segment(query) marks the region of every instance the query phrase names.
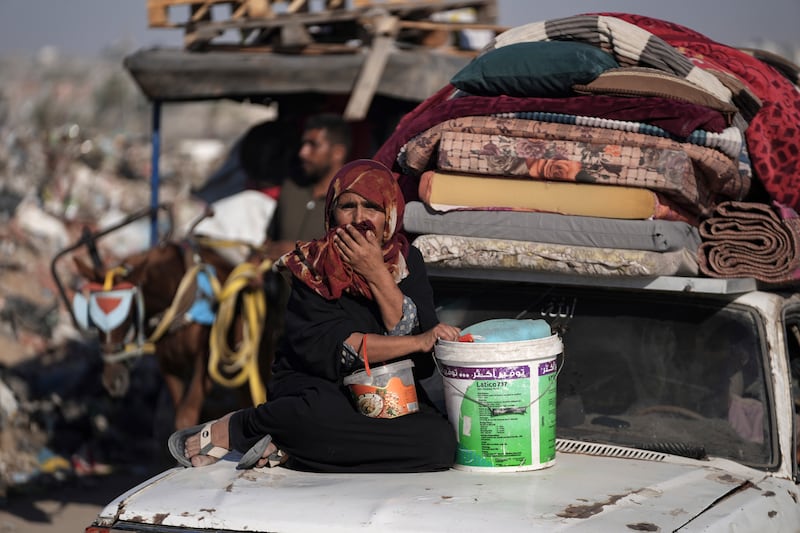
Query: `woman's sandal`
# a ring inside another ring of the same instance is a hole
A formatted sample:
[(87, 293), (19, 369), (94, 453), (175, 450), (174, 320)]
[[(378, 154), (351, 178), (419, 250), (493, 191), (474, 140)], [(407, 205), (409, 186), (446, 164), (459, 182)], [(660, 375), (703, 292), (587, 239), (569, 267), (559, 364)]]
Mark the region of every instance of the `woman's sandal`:
[(266, 466), (270, 468), (276, 467), (284, 464), (289, 458), (288, 454), (280, 449), (273, 453), (268, 456), (268, 461)]
[[(244, 454), (237, 465), (236, 469), (246, 469), (253, 468), (263, 456), (264, 452), (272, 441), (272, 437), (268, 434), (263, 437), (252, 447)], [(271, 468), (282, 465), (287, 461), (289, 456), (283, 451), (279, 449), (267, 456), (267, 462), (265, 466)]]
[(268, 434), (263, 437), (243, 455), (237, 465), (236, 469), (248, 469), (253, 468), (262, 457), (264, 452), (272, 440), (272, 436)]
[(191, 460), (185, 457), (184, 452), (186, 439), (200, 432), (200, 455), (205, 455), (220, 459), (229, 453), (230, 450), (211, 444), (211, 427), (214, 421), (204, 424), (198, 425), (174, 432), (169, 438), (168, 443), (168, 447), (171, 454), (180, 464), (186, 467), (193, 467)]

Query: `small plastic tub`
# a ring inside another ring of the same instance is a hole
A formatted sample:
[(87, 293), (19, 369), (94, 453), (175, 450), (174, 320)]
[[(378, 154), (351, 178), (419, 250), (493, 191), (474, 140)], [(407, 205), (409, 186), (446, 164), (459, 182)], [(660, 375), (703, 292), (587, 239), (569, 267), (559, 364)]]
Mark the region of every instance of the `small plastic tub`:
[(344, 378), (343, 383), (348, 386), (359, 412), (369, 417), (376, 418), (394, 418), (417, 412), (419, 408), (413, 374), (411, 369), (415, 364), (410, 360), (401, 360), (396, 362), (371, 368), (371, 375), (367, 375), (365, 370), (358, 371)]

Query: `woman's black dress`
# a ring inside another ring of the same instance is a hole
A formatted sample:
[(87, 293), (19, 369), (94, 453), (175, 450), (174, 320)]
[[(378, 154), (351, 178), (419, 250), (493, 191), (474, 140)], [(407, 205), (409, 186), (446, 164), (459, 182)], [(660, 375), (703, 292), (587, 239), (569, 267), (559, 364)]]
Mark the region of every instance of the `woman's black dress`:
[[(327, 472), (419, 472), (448, 469), (453, 463), (456, 444), (455, 432), (442, 413), (435, 408), (419, 384), (419, 379), (430, 376), (435, 369), (431, 353), (419, 353), (412, 356), (421, 411), (392, 419), (371, 418), (357, 412), (342, 381), (346, 373), (341, 368), (342, 343), (354, 332), (386, 334), (377, 305), (370, 300), (345, 294), (339, 300), (327, 301), (294, 278), (293, 287), (286, 314), (286, 333), (276, 356), (272, 379), (268, 387), (268, 401), (260, 406), (235, 412), (230, 421), (230, 438), (233, 449), (246, 451), (264, 434), (271, 434), (275, 443), (289, 455), (288, 467), (300, 470)], [(412, 246), (407, 259), (410, 274), (397, 286), (416, 303), (421, 331), (426, 331), (437, 323), (431, 289), (420, 252)]]

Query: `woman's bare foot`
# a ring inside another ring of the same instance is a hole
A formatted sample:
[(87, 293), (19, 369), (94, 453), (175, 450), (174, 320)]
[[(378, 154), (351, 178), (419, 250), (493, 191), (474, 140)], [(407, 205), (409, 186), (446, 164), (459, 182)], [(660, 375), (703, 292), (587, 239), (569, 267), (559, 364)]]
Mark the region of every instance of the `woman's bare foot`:
[[(200, 453), (201, 447), (201, 435), (198, 433), (187, 438), (184, 447), (184, 456), (189, 459), (194, 467), (204, 466), (215, 463), (218, 459), (212, 456)], [(229, 441), (228, 428), (231, 413), (210, 424), (210, 441), (212, 445), (226, 449), (230, 449)]]
[(209, 465), (214, 463), (220, 460), (210, 455), (195, 455), (190, 459), (193, 467), (200, 467)]

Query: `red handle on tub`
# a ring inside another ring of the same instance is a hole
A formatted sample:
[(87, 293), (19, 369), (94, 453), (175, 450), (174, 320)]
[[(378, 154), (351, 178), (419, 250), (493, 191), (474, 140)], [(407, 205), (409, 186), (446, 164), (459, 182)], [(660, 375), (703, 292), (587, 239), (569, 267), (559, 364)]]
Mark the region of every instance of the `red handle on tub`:
[(361, 355), (363, 362), (364, 360), (366, 374), (371, 377), (371, 372), (368, 360), (367, 347), (367, 334), (364, 334), (362, 338), (361, 351)]

